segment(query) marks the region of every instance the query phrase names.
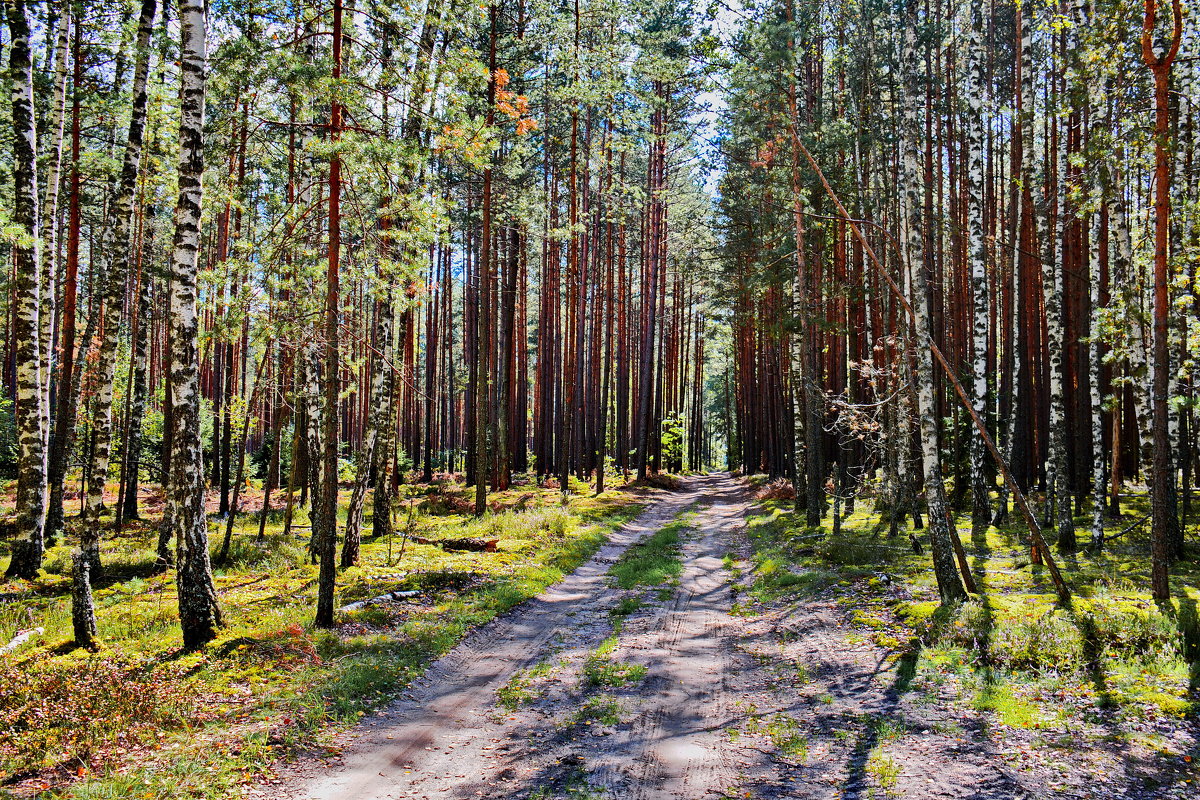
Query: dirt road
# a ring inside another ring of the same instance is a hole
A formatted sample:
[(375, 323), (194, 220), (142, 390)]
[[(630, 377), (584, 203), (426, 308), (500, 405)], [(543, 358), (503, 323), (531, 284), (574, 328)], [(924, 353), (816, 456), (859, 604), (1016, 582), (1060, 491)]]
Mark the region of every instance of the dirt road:
[[(631, 787), (629, 797), (701, 797), (728, 786), (737, 777), (713, 714), (731, 705), (724, 688), (731, 653), (724, 632), (729, 604), (728, 579), (721, 568), (721, 538), (726, 527), (738, 524), (744, 507), (743, 491), (725, 476), (692, 478), (685, 490), (661, 500), (616, 532), (592, 559), (558, 585), (476, 632), (434, 666), (406, 697), (364, 723), (348, 739), (339, 764), (302, 763), (281, 795), (314, 800), (396, 798), (461, 798), (518, 796), (570, 784)], [(670, 600), (632, 618), (620, 646), (647, 666), (646, 679), (635, 688), (640, 699), (617, 725), (569, 724), (584, 698), (574, 696), (575, 674), (592, 650), (612, 632), (610, 613), (622, 593), (611, 587), (604, 574), (628, 546), (661, 528), (702, 498), (710, 506), (700, 514), (703, 535), (687, 542), (684, 575)], [(553, 656), (561, 666), (553, 677), (561, 698), (548, 691), (547, 702), (506, 712), (497, 706), (497, 692), (517, 674)], [(598, 751), (587, 743), (595, 737), (609, 744)]]
[[(341, 756), (333, 761), (304, 760), (259, 797), (306, 800), (416, 800), (490, 798), (582, 800), (751, 799), (860, 800), (891, 797), (1020, 800), (1035, 798), (1158, 798), (1191, 796), (1185, 782), (1170, 791), (1139, 778), (1151, 763), (1117, 746), (1047, 751), (1038, 729), (998, 729), (991, 717), (965, 705), (952, 683), (911, 692), (902, 650), (880, 647), (854, 624), (852, 596), (825, 593), (754, 603), (745, 598), (748, 545), (744, 527), (750, 492), (731, 478), (717, 475), (690, 479), (685, 490), (660, 500), (615, 534), (594, 558), (558, 585), (476, 632), (442, 660), (402, 699), (343, 737)], [(679, 580), (638, 590), (618, 590), (605, 573), (629, 547), (677, 518), (685, 523)], [(1074, 756), (1070, 767), (1053, 753)]]

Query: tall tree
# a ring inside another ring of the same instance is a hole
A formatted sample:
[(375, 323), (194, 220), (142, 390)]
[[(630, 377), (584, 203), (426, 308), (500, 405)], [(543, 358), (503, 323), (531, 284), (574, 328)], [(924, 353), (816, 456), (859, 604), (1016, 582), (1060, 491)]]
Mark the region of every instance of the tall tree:
[(924, 190), (920, 160), (921, 136), (918, 113), (923, 97), (921, 90), (923, 60), (916, 39), (922, 29), (916, 0), (908, 0), (903, 21), (901, 61), (904, 71), (903, 129), (900, 184), (905, 225), (904, 251), (906, 267), (911, 273), (914, 296), (915, 323), (913, 332), (916, 366), (915, 374), (921, 450), (929, 515), (929, 536), (939, 594), (943, 602), (952, 603), (964, 598), (966, 594), (955, 563), (941, 463), (930, 324), (930, 292), (926, 276), (925, 233), (922, 215)]
[(196, 649), (215, 637), (222, 619), (211, 568), (205, 509), (203, 455), (200, 437), (199, 332), (197, 309), (197, 283), (204, 162), (203, 135), (208, 65), (207, 42), (207, 8), (204, 0), (179, 0), (181, 74), (178, 185), (178, 198), (170, 266), (171, 288), (169, 312), (171, 335), (169, 390), (171, 395), (172, 421), (167, 517), (176, 541), (176, 560), (179, 613), (185, 648)]
[[(985, 4), (971, 1), (963, 6), (967, 12), (967, 77), (965, 91), (965, 112), (963, 123), (967, 129), (967, 165), (968, 206), (967, 211), (968, 257), (973, 306), (972, 344), (973, 356), (973, 402), (976, 413), (986, 419), (988, 415), (989, 374), (988, 369), (990, 299), (988, 288), (988, 249), (984, 222), (985, 182), (983, 157), (985, 128), (986, 58), (983, 45)], [(973, 525), (987, 526), (991, 515), (988, 481), (988, 454), (981, 438), (976, 436), (971, 438), (970, 451)]]
[(49, 289), (41, 268), (42, 245), (37, 172), (37, 136), (34, 115), (33, 83), (29, 25), (23, 0), (4, 0), (11, 38), (9, 48), (9, 78), (12, 88), (12, 106), (14, 202), (11, 218), (21, 233), (13, 248), (13, 335), (17, 368), (15, 414), (19, 441), (16, 534), (7, 575), (33, 578), (40, 567), (45, 545), (48, 411), (48, 376), (43, 374), (41, 324), (42, 294)]
[(88, 559), (93, 581), (99, 576), (101, 566), (99, 546), (103, 500), (113, 436), (113, 404), (117, 359), (117, 347), (132, 251), (135, 247), (134, 202), (141, 162), (148, 101), (147, 89), (150, 61), (150, 41), (158, 0), (142, 0), (135, 46), (135, 63), (132, 87), (132, 107), (123, 162), (108, 225), (105, 229), (103, 248), (107, 263), (104, 296), (106, 318), (98, 350), (92, 417), (94, 434), (91, 443), (90, 480), (81, 527), (81, 545)]
[(332, 27), (332, 98), (330, 106), (329, 137), (333, 148), (329, 163), (328, 180), (328, 231), (326, 285), (324, 319), (324, 387), (321, 417), (323, 448), (321, 455), (319, 488), (314, 499), (314, 507), (320, 503), (320, 530), (314, 520), (314, 536), (319, 564), (318, 595), (315, 623), (322, 627), (332, 627), (334, 620), (334, 597), (336, 574), (339, 424), (338, 405), (340, 390), (340, 330), (339, 307), (341, 238), (341, 154), (338, 149), (344, 123), (341, 90), (343, 43), (343, 0), (334, 0)]
[(1175, 479), (1175, 470), (1168, 431), (1169, 401), (1168, 391), (1170, 364), (1168, 329), (1170, 310), (1168, 263), (1171, 201), (1170, 136), (1170, 84), (1172, 67), (1180, 48), (1183, 24), (1181, 0), (1172, 0), (1172, 28), (1165, 49), (1156, 46), (1158, 0), (1145, 0), (1141, 45), (1143, 60), (1153, 75), (1155, 92), (1154, 164), (1154, 223), (1152, 409), (1153, 451), (1151, 527), (1152, 531), (1152, 593), (1155, 600), (1164, 601), (1170, 598), (1169, 572), (1172, 528), (1174, 524), (1171, 502)]

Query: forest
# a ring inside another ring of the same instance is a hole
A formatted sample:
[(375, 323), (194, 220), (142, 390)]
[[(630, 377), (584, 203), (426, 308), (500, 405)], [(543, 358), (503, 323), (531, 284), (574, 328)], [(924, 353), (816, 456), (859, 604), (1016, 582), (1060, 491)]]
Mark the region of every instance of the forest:
[(1200, 6), (1177, 0), (3, 0), (0, 73), (0, 360), (0, 798), (884, 798), (1187, 798), (1200, 791), (1200, 436)]

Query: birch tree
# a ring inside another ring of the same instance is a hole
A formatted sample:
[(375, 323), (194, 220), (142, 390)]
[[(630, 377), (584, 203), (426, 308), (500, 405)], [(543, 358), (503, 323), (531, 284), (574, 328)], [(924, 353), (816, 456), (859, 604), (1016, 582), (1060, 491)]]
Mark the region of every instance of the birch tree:
[(904, 92), (901, 103), (903, 119), (900, 183), (905, 235), (903, 243), (907, 268), (911, 272), (914, 295), (912, 302), (916, 317), (913, 339), (916, 357), (916, 379), (920, 438), (929, 518), (928, 525), (934, 569), (940, 597), (944, 603), (956, 602), (966, 596), (955, 562), (940, 457), (930, 322), (929, 290), (924, 261), (923, 188), (920, 160), (921, 135), (918, 111), (923, 105), (921, 68), (924, 62), (917, 45), (919, 22), (916, 2), (909, 0), (903, 22), (901, 58)]
[(198, 350), (197, 284), (204, 157), (203, 140), (207, 70), (207, 8), (203, 0), (178, 0), (181, 37), (180, 152), (178, 171), (178, 196), (171, 262), (171, 291), (169, 309), (171, 340), (169, 387), (173, 412), (167, 514), (175, 536), (179, 614), (185, 648), (195, 649), (214, 638), (222, 620), (211, 569), (204, 492), (203, 454), (200, 438), (200, 402)]
[[(1065, 391), (1066, 376), (1063, 298), (1066, 240), (1065, 231), (1068, 192), (1066, 139), (1059, 130), (1060, 121), (1046, 117), (1045, 129), (1052, 156), (1046, 167), (1053, 171), (1048, 177), (1052, 187), (1042, 212), (1042, 284), (1047, 330), (1050, 414), (1048, 435), (1047, 480), (1047, 503), (1056, 513), (1059, 550), (1073, 552), (1076, 546), (1067, 458)], [(1062, 108), (1065, 103), (1065, 84), (1060, 78), (1055, 89), (1055, 108)]]
[(20, 234), (13, 247), (13, 333), (16, 362), (16, 391), (15, 414), (19, 446), (16, 503), (16, 536), (7, 575), (32, 579), (40, 567), (45, 545), (48, 402), (48, 381), (43, 369), (41, 325), (42, 295), (47, 289), (41, 267), (42, 245), (38, 203), (37, 156), (29, 25), (23, 0), (4, 0), (10, 33), (9, 64), (13, 142), (14, 203), (11, 217)]
[(141, 163), (148, 100), (147, 87), (150, 62), (150, 41), (157, 5), (156, 0), (142, 0), (135, 46), (135, 63), (132, 87), (132, 107), (125, 151), (110, 221), (105, 230), (103, 249), (108, 262), (104, 296), (106, 319), (99, 345), (92, 419), (94, 436), (91, 446), (91, 476), (81, 526), (81, 545), (89, 561), (92, 579), (96, 579), (100, 572), (100, 518), (103, 508), (103, 493), (108, 472), (113, 430), (113, 403), (119, 329), (132, 251), (134, 200)]
[[(973, 369), (973, 403), (976, 413), (986, 420), (988, 411), (988, 369), (989, 297), (987, 275), (988, 249), (984, 226), (984, 177), (983, 154), (985, 121), (984, 106), (986, 57), (983, 46), (983, 3), (971, 2), (964, 5), (967, 10), (967, 45), (968, 57), (964, 123), (967, 128), (967, 161), (968, 207), (967, 211), (968, 255), (973, 302), (972, 346), (974, 354)], [(991, 519), (987, 466), (989, 456), (980, 436), (971, 436), (970, 447), (973, 525), (986, 526)]]

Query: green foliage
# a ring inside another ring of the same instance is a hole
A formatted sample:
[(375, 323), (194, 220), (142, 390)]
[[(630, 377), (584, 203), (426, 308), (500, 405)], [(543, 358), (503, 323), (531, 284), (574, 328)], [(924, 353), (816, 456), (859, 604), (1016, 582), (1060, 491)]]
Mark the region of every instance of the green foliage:
[(15, 423), (14, 406), (12, 399), (7, 396), (7, 391), (0, 387), (0, 473), (9, 474), (15, 469), (19, 452), (18, 446), (19, 442)]
[(605, 694), (596, 694), (587, 698), (571, 719), (571, 725), (589, 725), (595, 723), (602, 725), (613, 726), (620, 724), (622, 720), (620, 703), (612, 696)]
[[(179, 654), (174, 577), (154, 572), (155, 525), (130, 527), (123, 536), (104, 539), (107, 583), (95, 589), (101, 640), (118, 649), (89, 661), (54, 655), (71, 634), (69, 579), (56, 573), (69, 565), (69, 546), (51, 548), (43, 575), (33, 584), (9, 582), (2, 591), (20, 593), (20, 600), (0, 605), (0, 640), (36, 624), (47, 632), (0, 666), (0, 768), (5, 776), (74, 758), (89, 770), (90, 777), (71, 786), (74, 797), (220, 797), (294, 748), (307, 748), (387, 701), (475, 627), (535, 595), (593, 554), (612, 528), (638, 512), (633, 496), (622, 492), (574, 498), (564, 508), (556, 491), (524, 488), (494, 495), (496, 502), (513, 506), (519, 496), (530, 510), (474, 516), (416, 514), (413, 525), (433, 539), (443, 535), (489, 536), (501, 540), (496, 553), (460, 553), (410, 541), (402, 564), (395, 563), (400, 536), (364, 541), (361, 565), (341, 573), (341, 603), (396, 589), (417, 589), (421, 597), (408, 602), (375, 606), (347, 615), (338, 631), (308, 630), (317, 573), (305, 551), (306, 533), (283, 538), (279, 520), (269, 520), (265, 542), (256, 542), (257, 525), (236, 526), (230, 559), (215, 575), (228, 627), (204, 653)], [(143, 744), (136, 766), (125, 762), (113, 745)], [(531, 684), (513, 693), (532, 692), (548, 663), (519, 676)], [(27, 723), (23, 709), (34, 709), (43, 722)], [(91, 716), (83, 722), (71, 715), (74, 708)], [(301, 508), (296, 524), (307, 523)]]
[(878, 751), (873, 751), (867, 759), (866, 770), (886, 797), (898, 796), (896, 790), (900, 773), (900, 767), (891, 757)]
[(660, 438), (663, 463), (670, 468), (674, 465), (681, 465), (683, 461), (684, 437), (685, 433), (684, 420), (681, 415), (675, 415), (662, 420)]
[(621, 599), (611, 613), (614, 618), (622, 618), (627, 617), (640, 609), (645, 605), (643, 600), (639, 597), (633, 596), (626, 596)]
[(583, 669), (584, 682), (587, 687), (599, 687), (618, 688), (639, 682), (645, 678), (647, 670), (644, 665), (623, 663), (612, 659), (611, 654), (618, 645), (617, 636), (612, 636), (607, 639), (594, 651), (585, 658)]
[(799, 723), (793, 718), (783, 714), (776, 714), (764, 717), (753, 713), (740, 732), (749, 735), (765, 736), (783, 757), (802, 763), (808, 755), (808, 736), (801, 732)]

